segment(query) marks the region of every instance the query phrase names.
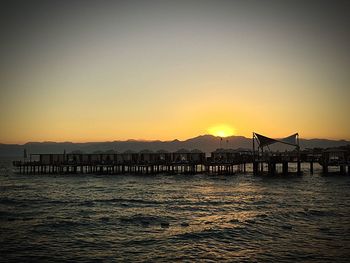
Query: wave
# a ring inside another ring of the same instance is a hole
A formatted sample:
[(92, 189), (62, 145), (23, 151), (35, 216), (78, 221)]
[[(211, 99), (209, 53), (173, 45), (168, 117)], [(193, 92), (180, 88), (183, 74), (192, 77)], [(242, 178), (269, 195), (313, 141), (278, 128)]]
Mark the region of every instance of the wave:
[(174, 218), (167, 216), (159, 216), (149, 215), (138, 214), (130, 216), (126, 216), (119, 218), (120, 223), (124, 224), (137, 225), (145, 226), (152, 225), (158, 225), (162, 227), (167, 227), (171, 224), (169, 222), (174, 219)]

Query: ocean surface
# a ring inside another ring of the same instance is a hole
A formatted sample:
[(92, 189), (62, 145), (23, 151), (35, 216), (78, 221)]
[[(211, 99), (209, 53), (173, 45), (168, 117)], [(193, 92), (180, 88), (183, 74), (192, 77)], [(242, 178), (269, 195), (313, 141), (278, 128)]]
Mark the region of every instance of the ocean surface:
[(346, 175), (323, 176), (318, 168), (313, 176), (306, 172), (303, 176), (254, 176), (250, 174), (239, 174), (227, 176), (209, 175), (24, 175), (13, 174), (10, 159), (2, 159), (0, 165), (0, 262), (52, 261), (88, 262), (92, 261), (161, 262), (183, 261), (232, 262), (350, 262), (350, 176)]

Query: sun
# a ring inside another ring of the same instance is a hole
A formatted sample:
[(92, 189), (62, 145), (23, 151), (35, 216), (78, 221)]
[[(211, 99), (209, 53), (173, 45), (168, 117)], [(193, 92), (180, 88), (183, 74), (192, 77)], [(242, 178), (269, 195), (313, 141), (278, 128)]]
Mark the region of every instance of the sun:
[(235, 129), (228, 125), (223, 124), (221, 125), (217, 125), (209, 128), (208, 131), (209, 134), (220, 137), (226, 137), (231, 136), (235, 134)]

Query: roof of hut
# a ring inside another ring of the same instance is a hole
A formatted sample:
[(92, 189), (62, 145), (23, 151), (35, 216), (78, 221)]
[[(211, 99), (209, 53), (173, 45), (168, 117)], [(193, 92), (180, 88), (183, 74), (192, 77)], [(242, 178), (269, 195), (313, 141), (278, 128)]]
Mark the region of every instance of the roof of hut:
[(176, 153), (187, 153), (191, 152), (187, 149), (184, 148), (177, 150)]
[(323, 151), (325, 152), (330, 152), (334, 153), (341, 152), (346, 152), (346, 150), (345, 149), (335, 148), (327, 148), (327, 149)]
[(108, 150), (103, 153), (108, 154), (115, 154), (119, 152), (115, 150), (114, 150)]
[(250, 152), (253, 150), (246, 148), (240, 148), (242, 147), (236, 149), (233, 151), (240, 152)]
[(154, 152), (148, 149), (143, 149), (145, 150), (142, 150), (139, 152), (144, 154), (147, 153), (152, 153)]
[(137, 153), (135, 151), (131, 150), (127, 150), (122, 153), (127, 154), (132, 154)]
[(224, 153), (225, 151), (226, 150), (222, 148), (218, 148), (214, 151), (212, 152), (217, 153)]
[(79, 150), (75, 150), (73, 151), (72, 151), (68, 154), (83, 154), (83, 151)]
[(156, 152), (158, 153), (169, 153), (169, 152), (163, 149), (161, 149)]
[(214, 153), (233, 153), (237, 152), (237, 150), (229, 148), (230, 149), (219, 148), (215, 150)]
[(193, 153), (204, 153), (200, 150), (198, 149), (194, 149), (190, 152)]

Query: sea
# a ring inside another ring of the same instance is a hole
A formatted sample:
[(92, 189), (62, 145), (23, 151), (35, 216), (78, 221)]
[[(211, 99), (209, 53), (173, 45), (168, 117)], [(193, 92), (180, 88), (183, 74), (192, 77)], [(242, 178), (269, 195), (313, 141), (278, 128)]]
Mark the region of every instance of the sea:
[(315, 172), (312, 176), (304, 166), (304, 175), (254, 176), (251, 172), (231, 175), (165, 175), (21, 175), (14, 173), (10, 158), (1, 158), (0, 163), (0, 262), (190, 262), (350, 262), (350, 176), (338, 174), (322, 175), (320, 167), (315, 167)]

